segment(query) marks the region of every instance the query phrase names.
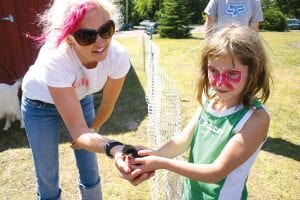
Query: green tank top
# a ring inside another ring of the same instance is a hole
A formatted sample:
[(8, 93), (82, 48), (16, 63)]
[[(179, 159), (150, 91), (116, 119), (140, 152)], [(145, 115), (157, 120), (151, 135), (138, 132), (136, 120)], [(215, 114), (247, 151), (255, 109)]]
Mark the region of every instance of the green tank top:
[[(205, 164), (213, 163), (222, 151), (225, 146), (235, 133), (235, 128), (240, 121), (246, 114), (250, 109), (243, 106), (238, 106), (231, 111), (227, 114), (220, 116), (216, 116), (208, 112), (207, 109), (203, 110), (202, 111), (195, 129), (191, 145), (189, 157), (189, 163)], [(217, 183), (207, 183), (199, 181), (196, 181), (186, 178), (184, 182), (183, 193), (183, 200), (214, 200), (219, 199), (221, 190), (225, 188), (230, 192), (230, 186), (223, 187), (227, 177), (226, 177)], [(235, 195), (242, 198), (233, 198), (236, 199), (247, 199), (247, 192), (245, 184), (247, 179), (248, 173), (246, 169), (247, 174), (244, 176), (246, 180), (241, 180), (241, 184), (240, 194)], [(259, 101), (255, 100), (253, 102), (253, 108), (256, 109), (262, 108), (262, 105)], [(223, 191), (223, 195), (228, 191)], [(205, 106), (209, 105), (208, 101)]]

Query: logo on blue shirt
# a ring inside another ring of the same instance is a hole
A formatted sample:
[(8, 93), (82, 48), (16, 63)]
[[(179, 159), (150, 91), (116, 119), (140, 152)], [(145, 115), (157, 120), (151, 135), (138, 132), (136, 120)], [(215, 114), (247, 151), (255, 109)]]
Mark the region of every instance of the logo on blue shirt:
[(246, 7), (245, 4), (228, 4), (227, 9), (225, 11), (226, 14), (231, 15), (234, 17), (235, 17), (241, 13), (245, 12), (246, 11)]

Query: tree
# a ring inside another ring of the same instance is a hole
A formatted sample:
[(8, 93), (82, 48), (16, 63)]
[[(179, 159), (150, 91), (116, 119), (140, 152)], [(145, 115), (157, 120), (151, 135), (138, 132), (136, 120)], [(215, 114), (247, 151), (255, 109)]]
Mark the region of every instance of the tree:
[(273, 0), (262, 0), (261, 2), (263, 11), (265, 11), (269, 9), (273, 9), (277, 8), (277, 5), (275, 1)]
[(287, 28), (287, 24), (286, 19), (283, 13), (277, 8), (270, 8), (265, 11), (264, 12), (264, 21), (260, 24), (261, 28), (265, 30), (276, 31), (285, 31)]
[[(133, 5), (133, 0), (119, 0), (114, 0), (114, 2), (119, 8), (121, 13), (122, 21), (122, 22), (126, 22), (126, 10), (127, 9), (128, 9), (127, 11), (128, 17), (127, 15), (128, 19), (128, 22), (132, 22), (134, 14), (135, 10), (134, 12)], [(126, 8), (126, 1), (128, 2), (128, 4), (127, 8)]]
[(204, 23), (205, 22), (205, 18), (203, 17), (204, 15), (204, 11), (209, 1), (210, 0), (199, 0), (200, 5), (199, 3), (199, 9), (202, 15), (201, 18), (201, 23)]
[(188, 5), (187, 9), (191, 14), (191, 23), (194, 24), (198, 24), (203, 21), (202, 18), (202, 11), (204, 10), (201, 10), (201, 0), (187, 0), (188, 2), (187, 7)]
[(161, 8), (163, 1), (164, 0), (134, 0), (134, 7), (138, 14), (144, 19), (157, 20), (158, 18), (158, 14)]
[(185, 0), (164, 0), (159, 22), (160, 24), (158, 31), (161, 37), (166, 38), (164, 37), (171, 38), (187, 38), (191, 36), (190, 32), (190, 28), (188, 26), (190, 22), (190, 14), (188, 14), (187, 9), (187, 1)]
[(286, 15), (290, 17), (300, 18), (300, 1), (298, 0), (288, 0), (290, 1), (282, 0), (276, 0), (276, 2), (281, 11)]
[(191, 18), (191, 22), (194, 24), (200, 24), (204, 23), (205, 19), (204, 13), (204, 9), (205, 9), (209, 1), (210, 0), (186, 0), (189, 2), (188, 5), (188, 9), (192, 14)]

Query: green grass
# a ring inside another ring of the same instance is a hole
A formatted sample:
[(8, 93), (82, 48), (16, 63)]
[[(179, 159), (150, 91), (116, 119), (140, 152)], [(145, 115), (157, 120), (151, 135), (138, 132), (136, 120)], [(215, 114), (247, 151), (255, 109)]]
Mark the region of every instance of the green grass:
[[(300, 32), (262, 32), (261, 35), (266, 42), (272, 63), (273, 89), (267, 105), (272, 119), (267, 142), (259, 154), (250, 173), (248, 181), (249, 199), (268, 199), (277, 200), (286, 199), (293, 200), (300, 199), (298, 188), (300, 188), (300, 119), (300, 99), (298, 95), (300, 90)], [(142, 40), (135, 38), (120, 38), (120, 42), (127, 46), (133, 67), (128, 76), (117, 106), (112, 116), (100, 132), (109, 137), (123, 141), (127, 143), (140, 144), (146, 144), (147, 110), (147, 105), (145, 99), (145, 91), (147, 84), (145, 74), (143, 70), (141, 48)], [(195, 98), (195, 89), (198, 70), (197, 68), (201, 50), (203, 46), (203, 34), (197, 34), (191, 39), (174, 40), (170, 39), (161, 39), (154, 35), (153, 41), (160, 47), (160, 67), (173, 81), (180, 94), (183, 125), (187, 122), (197, 105)], [(9, 132), (0, 130), (0, 199), (30, 199), (35, 199), (35, 182), (34, 171), (30, 152), (24, 131), (17, 129), (19, 125), (17, 121)], [(119, 178), (113, 162), (103, 155), (98, 155), (102, 179), (102, 187), (104, 199), (125, 200), (146, 200), (151, 199), (148, 183), (144, 183), (137, 187), (132, 186), (127, 182)], [(77, 174), (75, 164), (65, 131), (63, 128), (59, 147), (60, 153), (60, 181), (65, 199), (77, 199), (78, 195), (76, 180)], [(137, 131), (128, 131), (125, 127), (125, 123), (135, 121), (141, 123)], [(94, 98), (97, 104), (101, 95), (97, 94)], [(4, 120), (0, 120), (0, 127), (4, 127)]]

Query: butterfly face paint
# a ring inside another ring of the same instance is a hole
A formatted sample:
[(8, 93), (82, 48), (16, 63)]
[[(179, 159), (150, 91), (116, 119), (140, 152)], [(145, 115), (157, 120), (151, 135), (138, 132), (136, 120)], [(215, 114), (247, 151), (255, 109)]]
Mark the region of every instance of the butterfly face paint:
[(216, 68), (212, 66), (209, 65), (208, 68), (208, 76), (212, 86), (221, 86), (222, 84), (227, 88), (230, 90), (234, 90), (233, 84), (238, 84), (241, 80), (241, 71), (236, 69), (231, 69), (226, 71), (222, 73)]

